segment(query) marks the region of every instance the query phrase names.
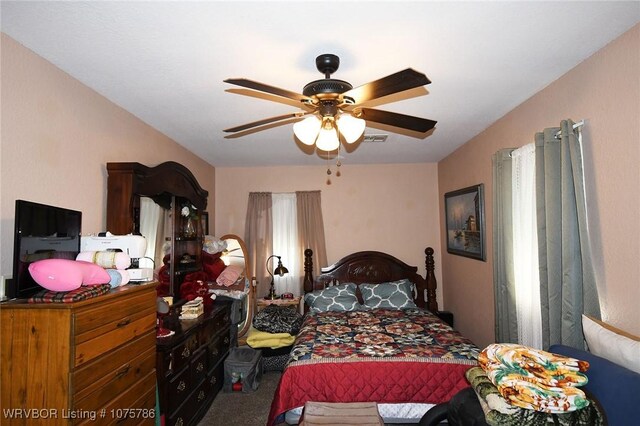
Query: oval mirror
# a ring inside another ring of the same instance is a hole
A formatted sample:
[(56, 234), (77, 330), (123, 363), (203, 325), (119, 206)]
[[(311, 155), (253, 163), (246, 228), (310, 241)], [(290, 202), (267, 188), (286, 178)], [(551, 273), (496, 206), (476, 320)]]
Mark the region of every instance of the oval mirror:
[(232, 234), (227, 234), (219, 238), (227, 243), (227, 247), (223, 252), (221, 258), (226, 266), (235, 265), (243, 269), (245, 278), (242, 284), (238, 284), (234, 287), (228, 287), (229, 290), (243, 291), (246, 295), (241, 299), (242, 309), (241, 308), (242, 317), (238, 325), (238, 335), (239, 345), (244, 344), (244, 342), (252, 321), (254, 305), (254, 299), (253, 276), (251, 272), (247, 249), (244, 242), (239, 236)]

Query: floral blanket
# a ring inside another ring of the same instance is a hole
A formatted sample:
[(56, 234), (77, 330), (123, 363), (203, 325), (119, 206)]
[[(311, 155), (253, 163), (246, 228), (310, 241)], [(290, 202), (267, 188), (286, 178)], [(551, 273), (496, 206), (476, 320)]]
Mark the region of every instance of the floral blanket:
[(528, 409), (550, 413), (562, 413), (572, 411), (586, 407), (589, 403), (583, 391), (576, 387), (587, 383), (588, 379), (584, 372), (590, 367), (587, 362), (550, 353), (521, 345), (503, 343), (489, 345), (480, 354), (478, 359), (479, 364), (503, 397), (516, 406)]
[(390, 403), (402, 403), (415, 402), (435, 404), (446, 401), (460, 390), (469, 386), (464, 376), (466, 370), (477, 365), (478, 348), (470, 341), (428, 311), (410, 308), (402, 310), (378, 309), (363, 311), (308, 313), (293, 346), (288, 363), (275, 394), (268, 424), (273, 424), (288, 410), (302, 406), (307, 401), (338, 402), (361, 402), (370, 401)]

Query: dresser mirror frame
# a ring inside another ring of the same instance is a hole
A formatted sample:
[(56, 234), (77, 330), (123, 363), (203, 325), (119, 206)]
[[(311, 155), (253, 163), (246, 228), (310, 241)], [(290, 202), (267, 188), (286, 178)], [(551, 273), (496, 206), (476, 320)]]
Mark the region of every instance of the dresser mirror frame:
[(234, 264), (244, 268), (243, 274), (245, 278), (249, 283), (244, 300), (243, 312), (245, 313), (244, 318), (238, 325), (238, 338), (242, 338), (247, 334), (252, 322), (255, 306), (255, 291), (254, 284), (255, 278), (252, 273), (249, 260), (248, 251), (245, 243), (243, 239), (237, 235), (233, 234), (226, 234), (219, 238), (227, 243), (227, 247), (221, 257), (226, 265)]

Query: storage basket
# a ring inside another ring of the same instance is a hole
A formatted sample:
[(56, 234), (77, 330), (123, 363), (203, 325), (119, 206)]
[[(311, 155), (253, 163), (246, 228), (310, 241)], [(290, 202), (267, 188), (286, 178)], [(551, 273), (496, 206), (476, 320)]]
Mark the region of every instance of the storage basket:
[(225, 392), (230, 392), (234, 391), (234, 383), (236, 383), (235, 390), (246, 393), (254, 391), (258, 388), (262, 376), (263, 368), (261, 351), (245, 346), (231, 348), (230, 353), (224, 362), (224, 383), (223, 388)]

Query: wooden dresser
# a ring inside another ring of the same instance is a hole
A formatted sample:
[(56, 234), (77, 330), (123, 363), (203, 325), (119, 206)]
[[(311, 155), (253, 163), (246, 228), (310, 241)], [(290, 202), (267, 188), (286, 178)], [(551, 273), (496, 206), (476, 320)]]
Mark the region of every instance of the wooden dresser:
[(231, 303), (215, 300), (213, 307), (195, 320), (184, 320), (180, 322), (181, 328), (175, 335), (157, 340), (157, 369), (160, 410), (167, 426), (180, 426), (195, 425), (206, 413), (216, 395), (223, 386), (224, 372), (224, 360), (229, 352), (230, 346), (235, 345), (231, 340), (230, 329), (231, 323), (230, 319)]
[(11, 302), (0, 305), (0, 322), (2, 329), (0, 339), (1, 403), (0, 424), (139, 424), (152, 425), (155, 421), (155, 347), (156, 299), (155, 284), (120, 287), (105, 295), (70, 304), (59, 303), (33, 304)]

